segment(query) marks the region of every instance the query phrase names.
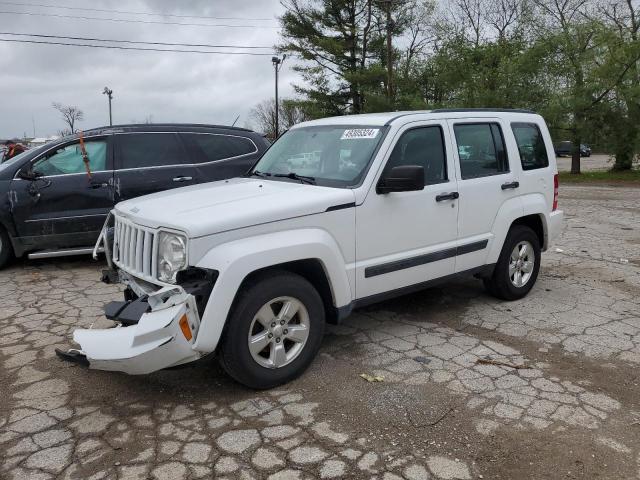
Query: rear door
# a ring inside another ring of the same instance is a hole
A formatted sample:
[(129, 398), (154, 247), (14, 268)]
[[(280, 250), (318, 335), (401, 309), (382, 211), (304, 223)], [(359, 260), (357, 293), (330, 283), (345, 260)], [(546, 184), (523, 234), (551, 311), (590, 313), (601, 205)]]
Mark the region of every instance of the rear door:
[[(374, 187), (369, 193), (364, 203), (356, 208), (357, 298), (365, 298), (453, 274), (455, 264), (458, 214), (457, 185), (451, 152), (451, 144), (446, 131), (447, 125), (445, 121), (427, 121), (408, 124), (397, 132), (395, 145), (377, 181), (384, 172), (396, 166), (411, 165), (423, 166), (425, 173), (425, 185), (423, 190), (406, 192), (378, 193)], [(358, 152), (346, 151), (351, 157)]]
[(456, 146), (455, 150), (459, 197), (458, 230), (458, 243), (463, 247), (456, 259), (456, 273), (484, 265), (487, 257), (489, 244), (493, 238), (493, 226), (499, 211), (505, 202), (519, 194), (518, 174), (510, 166), (504, 133), (510, 126), (497, 119), (482, 118), (474, 120), (449, 120), (449, 127)]
[(111, 143), (110, 137), (87, 137), (84, 142), (89, 161), (90, 175), (86, 171), (79, 140), (71, 141), (48, 150), (36, 158), (21, 170), (30, 169), (41, 176), (33, 180), (14, 178), (11, 185), (14, 196), (13, 215), (18, 233), (33, 248), (47, 248), (85, 246), (94, 242), (114, 201), (113, 193)]
[(179, 134), (187, 146), (196, 171), (197, 181), (201, 183), (236, 177), (246, 173), (258, 159), (263, 151), (250, 137), (239, 134), (223, 133), (200, 133), (191, 132)]
[(116, 142), (115, 155), (115, 183), (117, 200), (120, 201), (174, 188), (195, 184), (197, 173), (195, 167), (191, 164), (186, 150), (178, 134), (174, 132), (137, 132), (133, 133), (123, 133), (115, 135)]

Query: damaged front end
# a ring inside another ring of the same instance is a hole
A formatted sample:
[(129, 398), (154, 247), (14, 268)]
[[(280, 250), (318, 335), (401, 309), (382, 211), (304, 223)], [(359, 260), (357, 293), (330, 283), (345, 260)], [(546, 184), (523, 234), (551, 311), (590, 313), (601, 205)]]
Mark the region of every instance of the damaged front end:
[[(105, 317), (114, 322), (114, 327), (103, 329), (76, 329), (72, 335), (79, 348), (55, 352), (63, 359), (94, 369), (124, 372), (130, 374), (145, 374), (194, 361), (205, 355), (193, 349), (200, 326), (200, 316), (207, 302), (218, 272), (189, 268), (179, 272), (175, 285), (152, 283), (136, 277), (135, 272), (129, 272), (115, 259), (130, 258), (135, 262), (135, 255), (127, 255), (125, 241), (132, 246), (147, 242), (136, 242), (135, 236), (128, 231), (126, 238), (115, 228), (116, 241), (114, 245), (114, 228), (110, 226), (110, 215), (105, 224), (95, 249), (103, 244), (109, 268), (103, 272), (102, 280), (106, 283), (123, 283), (127, 287), (124, 292), (124, 301), (108, 303), (105, 307)], [(117, 239), (120, 235), (120, 246)]]
[[(57, 350), (58, 355), (64, 359), (86, 365), (90, 368), (111, 371), (120, 371), (130, 374), (145, 374), (196, 360), (203, 355), (192, 348), (198, 333), (200, 320), (194, 295), (187, 294), (181, 286), (170, 286), (159, 290), (133, 302), (114, 302), (106, 307), (107, 317), (117, 322), (117, 327), (105, 329), (79, 329), (74, 331), (73, 338), (81, 347), (64, 352)], [(113, 311), (119, 303), (124, 304), (118, 313)], [(139, 319), (135, 320), (135, 312), (141, 312)]]

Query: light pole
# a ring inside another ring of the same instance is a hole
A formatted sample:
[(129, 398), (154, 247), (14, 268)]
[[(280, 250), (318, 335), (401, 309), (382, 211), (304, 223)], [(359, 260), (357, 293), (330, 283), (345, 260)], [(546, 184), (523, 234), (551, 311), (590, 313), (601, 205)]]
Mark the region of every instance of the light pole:
[(283, 55), (282, 59), (276, 56), (272, 57), (272, 62), (274, 66), (275, 74), (275, 136), (274, 140), (278, 138), (279, 134), (279, 109), (278, 86), (278, 74), (287, 55)]
[(113, 90), (112, 90), (105, 86), (105, 87), (102, 93), (108, 95), (109, 113), (109, 125), (112, 126), (112, 98)]

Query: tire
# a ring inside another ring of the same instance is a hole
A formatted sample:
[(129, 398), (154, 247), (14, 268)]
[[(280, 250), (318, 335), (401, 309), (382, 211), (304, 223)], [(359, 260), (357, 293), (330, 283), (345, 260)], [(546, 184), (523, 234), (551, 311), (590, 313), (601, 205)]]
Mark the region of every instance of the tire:
[[(236, 381), (252, 389), (267, 389), (289, 382), (303, 373), (311, 363), (319, 350), (323, 338), (325, 323), (325, 312), (323, 302), (315, 287), (302, 276), (285, 271), (272, 271), (255, 278), (242, 288), (229, 316), (221, 344), (219, 359), (222, 368)], [(294, 315), (287, 321), (278, 319), (288, 303), (290, 309), (295, 309)], [(255, 340), (256, 347), (249, 349), (250, 334)], [(258, 351), (263, 344), (265, 350)], [(302, 340), (305, 334), (306, 325), (306, 339)]]
[(0, 226), (0, 269), (4, 268), (14, 257), (13, 248), (9, 237), (7, 233), (4, 228)]
[[(510, 301), (520, 299), (526, 296), (536, 282), (540, 267), (541, 253), (539, 239), (535, 232), (529, 227), (522, 225), (513, 225), (508, 233), (497, 263), (492, 276), (484, 281), (487, 292), (498, 298)], [(522, 255), (516, 255), (516, 247)], [(522, 246), (527, 246), (523, 251)], [(520, 277), (517, 276), (520, 271)]]

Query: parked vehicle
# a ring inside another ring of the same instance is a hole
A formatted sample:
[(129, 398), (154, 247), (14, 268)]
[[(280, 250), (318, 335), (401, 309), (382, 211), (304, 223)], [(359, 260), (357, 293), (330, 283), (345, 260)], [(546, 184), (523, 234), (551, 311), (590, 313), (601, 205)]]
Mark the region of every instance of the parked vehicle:
[[(321, 345), (325, 322), (337, 323), (355, 308), (426, 287), (458, 275), (476, 275), (492, 295), (505, 300), (522, 299), (532, 288), (538, 275), (542, 254), (560, 231), (564, 213), (558, 209), (558, 176), (551, 139), (542, 117), (525, 111), (437, 110), (426, 112), (387, 113), (330, 118), (298, 124), (277, 140), (246, 177), (165, 192), (119, 203), (113, 211), (113, 229), (106, 225), (102, 235), (114, 267), (104, 277), (126, 284), (125, 301), (108, 304), (105, 315), (123, 326), (119, 328), (74, 331), (74, 339), (81, 347), (59, 355), (96, 369), (142, 374), (194, 361), (216, 350), (224, 369), (238, 381), (252, 388), (270, 388), (295, 378), (308, 367)], [(300, 155), (318, 151), (319, 162), (300, 163)]]
[(1, 164), (17, 156), (26, 151), (27, 151), (27, 147), (20, 143), (16, 140), (6, 140), (0, 148), (0, 164)]
[(143, 195), (189, 185), (229, 178), (245, 173), (267, 149), (269, 143), (260, 135), (246, 129), (200, 125), (154, 124), (117, 126), (86, 131), (81, 140), (79, 135), (70, 136), (28, 151), (0, 165), (0, 267), (4, 265), (14, 256), (21, 256), (27, 253), (34, 258), (91, 252), (107, 215), (116, 203)]
[[(565, 156), (571, 156), (573, 153), (573, 143), (569, 141), (564, 141), (558, 143), (554, 145), (555, 154), (560, 157)], [(584, 144), (580, 144), (580, 157), (590, 157), (591, 153), (591, 148)]]

